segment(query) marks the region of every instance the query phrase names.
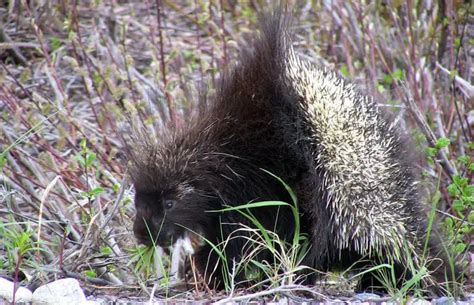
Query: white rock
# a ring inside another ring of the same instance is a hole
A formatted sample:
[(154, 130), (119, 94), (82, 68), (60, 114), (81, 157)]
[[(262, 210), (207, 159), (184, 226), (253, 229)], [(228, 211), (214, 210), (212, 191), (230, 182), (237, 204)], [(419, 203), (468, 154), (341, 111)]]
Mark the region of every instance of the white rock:
[(380, 296), (376, 294), (372, 293), (359, 293), (354, 296), (354, 298), (357, 300), (362, 301), (373, 300), (380, 299)]
[(87, 300), (78, 304), (79, 305), (99, 305), (104, 303), (102, 303), (91, 300)]
[(411, 299), (413, 300), (409, 300), (407, 304), (412, 305), (431, 305), (431, 302), (426, 300), (420, 299)]
[[(0, 302), (2, 298), (8, 302), (12, 302), (13, 300), (14, 283), (10, 281), (3, 278), (0, 278)], [(32, 298), (32, 292), (29, 290), (23, 287), (18, 287), (17, 292), (16, 290), (15, 301), (17, 303), (27, 303), (31, 302)]]
[(45, 285), (38, 288), (34, 291), (32, 301), (33, 305), (73, 304), (81, 304), (86, 302), (86, 298), (77, 280), (70, 278), (66, 278), (55, 281)]

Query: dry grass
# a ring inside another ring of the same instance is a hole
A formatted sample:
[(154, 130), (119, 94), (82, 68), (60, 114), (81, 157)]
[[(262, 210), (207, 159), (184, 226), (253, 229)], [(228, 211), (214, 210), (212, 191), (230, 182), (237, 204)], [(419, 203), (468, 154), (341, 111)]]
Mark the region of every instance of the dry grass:
[[(130, 122), (139, 122), (151, 130), (165, 129), (169, 121), (183, 122), (193, 109), (203, 88), (212, 88), (222, 70), (233, 63), (239, 48), (254, 33), (257, 9), (271, 6), (263, 1), (152, 1), (19, 1), (9, 0), (0, 9), (0, 164), (2, 168), (0, 180), (0, 258), (0, 275), (20, 279), (33, 286), (63, 275), (81, 278), (93, 293), (133, 296), (146, 285), (130, 264), (130, 249), (136, 246), (131, 229), (133, 213), (132, 190), (126, 179), (126, 164), (123, 153), (130, 130)], [(294, 9), (295, 46), (301, 54), (316, 63), (329, 65), (360, 84), (370, 94), (397, 113), (418, 141), (421, 149), (435, 146), (440, 137), (451, 139), (450, 145), (432, 153), (434, 161), (425, 165), (430, 198), (439, 198), (442, 217), (453, 217), (454, 231), (463, 243), (470, 245), (469, 234), (458, 229), (473, 221), (472, 204), (460, 210), (449, 191), (454, 175), (460, 175), (472, 181), (473, 173), (457, 158), (472, 155), (474, 89), (472, 85), (474, 24), (473, 7), (458, 1), (378, 1), (371, 4), (342, 1), (298, 1)], [(17, 241), (25, 231), (30, 238), (23, 252), (6, 241)], [(209, 298), (213, 292), (197, 289), (179, 297)]]

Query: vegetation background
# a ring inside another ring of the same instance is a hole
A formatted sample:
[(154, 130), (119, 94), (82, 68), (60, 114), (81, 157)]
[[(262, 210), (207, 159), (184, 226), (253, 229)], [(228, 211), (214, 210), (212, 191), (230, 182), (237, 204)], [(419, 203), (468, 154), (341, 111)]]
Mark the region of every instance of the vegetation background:
[[(257, 12), (272, 7), (274, 1), (196, 0), (126, 1), (116, 0), (76, 1), (72, 0), (26, 1), (2, 0), (0, 8), (0, 275), (33, 287), (64, 276), (79, 278), (90, 293), (135, 296), (144, 291), (150, 293), (149, 270), (131, 231), (134, 212), (133, 191), (127, 179), (124, 151), (131, 129), (132, 121), (158, 133), (172, 120), (180, 124), (187, 120), (203, 91), (211, 96), (220, 73), (234, 64), (238, 52), (256, 32)], [(449, 0), (305, 1), (292, 1), (294, 44), (301, 56), (318, 65), (327, 65), (358, 84), (385, 107), (389, 107), (412, 135), (420, 151), (420, 164), (424, 171), (427, 204), (435, 204), (437, 217), (452, 241), (449, 246), (469, 262), (472, 256), (474, 213), (473, 161), (474, 89), (472, 83), (474, 51), (474, 8), (470, 1)], [(215, 292), (198, 286), (178, 296), (197, 299), (215, 297)], [(168, 291), (157, 289), (158, 295), (169, 298)]]

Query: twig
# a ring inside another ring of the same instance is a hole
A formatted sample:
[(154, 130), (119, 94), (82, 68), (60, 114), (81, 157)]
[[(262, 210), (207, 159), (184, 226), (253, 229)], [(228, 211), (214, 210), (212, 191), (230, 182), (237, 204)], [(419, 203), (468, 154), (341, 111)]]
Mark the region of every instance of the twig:
[(67, 277), (78, 279), (95, 285), (106, 286), (117, 286), (113, 283), (108, 281), (100, 278), (95, 278), (79, 274), (79, 273), (72, 272), (65, 269), (61, 269), (62, 273)]
[[(474, 96), (474, 86), (464, 79), (457, 75), (454, 75), (454, 80), (457, 84), (460, 89), (467, 97), (468, 98), (473, 98)], [(436, 67), (437, 67), (443, 72), (450, 77), (453, 77), (453, 73), (452, 73), (438, 62), (436, 62)]]
[(2, 25), (0, 25), (0, 42), (7, 42), (5, 43), (0, 43), (0, 50), (6, 48), (11, 49), (12, 56), (13, 56), (16, 61), (23, 65), (27, 65), (27, 60), (21, 52), (19, 48), (20, 46), (25, 47), (31, 47), (38, 48), (38, 46), (33, 44), (24, 43), (20, 43), (16, 42), (14, 44), (8, 34), (4, 31), (4, 29)]
[(223, 49), (223, 67), (227, 66), (228, 61), (227, 50), (227, 45), (225, 37), (225, 31), (224, 14), (223, 1), (221, 0), (219, 0), (220, 8), (220, 19), (221, 33), (221, 37)]
[[(435, 147), (436, 145), (437, 139), (433, 132), (429, 126), (420, 110), (412, 98), (408, 95), (408, 90), (404, 90), (405, 92), (405, 97), (404, 102), (408, 107), (418, 125), (422, 130), (425, 135), (430, 146)], [(440, 162), (443, 167), (448, 174), (452, 177), (458, 173), (456, 169), (447, 157), (446, 153), (444, 149), (440, 149), (438, 152), (438, 157), (440, 158)]]
[(166, 65), (164, 55), (163, 31), (162, 27), (161, 17), (161, 2), (160, 0), (156, 0), (157, 12), (157, 23), (159, 36), (160, 56), (160, 62), (162, 74), (163, 87), (163, 91), (168, 104), (169, 118), (172, 120), (174, 116), (173, 109), (172, 101), (167, 88), (167, 82)]
[(287, 285), (271, 289), (241, 296), (238, 296), (225, 298), (213, 303), (215, 305), (231, 303), (232, 302), (247, 301), (258, 298), (262, 297), (276, 294), (280, 293), (295, 292), (299, 291), (300, 292), (308, 292), (314, 295), (323, 299), (324, 300), (328, 300), (328, 297), (322, 294), (315, 291), (308, 287), (299, 285)]

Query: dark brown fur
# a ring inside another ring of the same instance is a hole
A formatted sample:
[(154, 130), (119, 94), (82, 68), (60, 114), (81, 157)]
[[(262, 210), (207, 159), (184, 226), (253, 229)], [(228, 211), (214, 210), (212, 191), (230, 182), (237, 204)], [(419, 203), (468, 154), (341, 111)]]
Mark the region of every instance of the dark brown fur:
[[(137, 218), (134, 227), (135, 234), (143, 243), (150, 243), (144, 219), (153, 235), (160, 231), (158, 245), (169, 245), (172, 237), (176, 238), (184, 233), (184, 227), (201, 234), (215, 245), (221, 241), (221, 236), (227, 236), (237, 227), (229, 224), (251, 224), (237, 212), (215, 213), (208, 212), (221, 209), (226, 205), (236, 205), (265, 200), (278, 200), (291, 201), (288, 193), (279, 182), (261, 169), (267, 169), (294, 187), (308, 169), (309, 152), (301, 153), (307, 149), (298, 141), (303, 137), (300, 119), (297, 113), (296, 102), (275, 76), (281, 75), (278, 50), (278, 40), (271, 41), (262, 39), (242, 53), (240, 62), (231, 73), (224, 76), (215, 98), (205, 107), (184, 127), (170, 129), (159, 143), (149, 143), (143, 147), (145, 152), (134, 158), (131, 174), (136, 191)], [(269, 229), (277, 228), (281, 236), (292, 237), (293, 219), (289, 209), (279, 209), (277, 218), (277, 208), (253, 209), (253, 214)], [(213, 267), (216, 263), (217, 255), (209, 255), (211, 248), (205, 244), (196, 255), (200, 267), (203, 272), (208, 264)], [(228, 260), (239, 258), (243, 241), (235, 238), (226, 248)], [(181, 196), (177, 186), (184, 183), (196, 190), (188, 195)], [(164, 215), (163, 200), (175, 199), (176, 205)], [(281, 28), (267, 27), (268, 37), (276, 37)], [(215, 277), (220, 278), (219, 270)], [(275, 218), (279, 224), (275, 227)]]

